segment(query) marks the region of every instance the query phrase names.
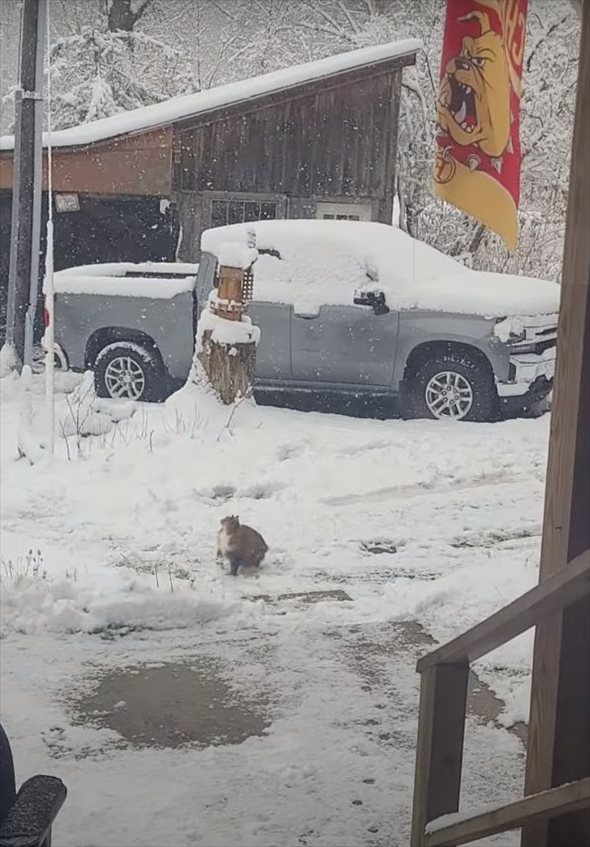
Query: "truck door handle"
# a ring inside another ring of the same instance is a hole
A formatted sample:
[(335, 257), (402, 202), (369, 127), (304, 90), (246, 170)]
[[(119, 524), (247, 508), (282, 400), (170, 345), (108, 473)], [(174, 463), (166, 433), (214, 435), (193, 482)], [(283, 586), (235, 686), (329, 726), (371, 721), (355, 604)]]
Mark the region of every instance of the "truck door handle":
[(315, 319), (319, 316), (315, 314), (305, 314), (295, 313), (295, 317), (296, 317), (303, 320), (313, 320)]

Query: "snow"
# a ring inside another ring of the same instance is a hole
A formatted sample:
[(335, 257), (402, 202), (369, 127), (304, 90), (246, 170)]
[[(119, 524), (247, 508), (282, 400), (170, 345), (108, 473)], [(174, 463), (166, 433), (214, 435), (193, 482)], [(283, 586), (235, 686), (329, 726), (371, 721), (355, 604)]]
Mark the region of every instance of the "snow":
[[(228, 106), (249, 103), (258, 98), (327, 77), (338, 75), (355, 69), (387, 62), (394, 59), (415, 54), (423, 47), (419, 40), (411, 38), (345, 52), (307, 63), (286, 68), (256, 77), (220, 86), (108, 117), (51, 133), (51, 145), (56, 148), (85, 145), (122, 135), (150, 130), (169, 123), (211, 112)], [(0, 136), (0, 151), (14, 149), (14, 135)], [(43, 136), (44, 147), (48, 142), (47, 132)]]
[(19, 454), (33, 464), (43, 459), (43, 444), (35, 436), (32, 431), (33, 425), (33, 414), (31, 394), (31, 367), (24, 365), (20, 377), (20, 406), (19, 423), (17, 437), (17, 443)]
[(494, 334), (501, 342), (506, 343), (510, 340), (511, 337), (517, 337), (524, 336), (526, 323), (526, 320), (519, 317), (510, 317), (496, 323), (494, 329)]
[(202, 351), (203, 335), (206, 331), (211, 331), (211, 340), (219, 344), (230, 345), (249, 343), (258, 344), (260, 337), (260, 329), (253, 325), (250, 318), (243, 315), (239, 321), (230, 321), (215, 314), (209, 307), (202, 311), (197, 327), (196, 338), (196, 352)]
[(64, 276), (59, 272), (54, 275), (54, 288), (55, 294), (68, 294), (101, 295), (128, 297), (143, 297), (157, 299), (170, 299), (180, 294), (194, 290), (196, 277), (180, 277), (176, 279), (151, 277), (138, 277), (108, 276), (68, 274)]
[(73, 267), (62, 270), (54, 274), (54, 288), (56, 294), (74, 294), (120, 296), (125, 297), (146, 297), (158, 299), (170, 299), (182, 293), (194, 291), (199, 264), (183, 263), (108, 263)]
[[(431, 834), (445, 828), (455, 824), (460, 823), (471, 818), (476, 813), (470, 810), (468, 813), (464, 813), (456, 812), (443, 815), (427, 823), (425, 829), (425, 834)], [(478, 813), (482, 811), (481, 808)], [(498, 808), (497, 806), (492, 808)]]
[(535, 335), (539, 332), (543, 333), (543, 339), (549, 339), (552, 335), (546, 332), (553, 329), (553, 337), (555, 336), (557, 331), (557, 321), (558, 317), (556, 313), (555, 315), (522, 315), (509, 317), (497, 322), (494, 328), (494, 335), (499, 338), (502, 342), (506, 342), (511, 339), (516, 342), (521, 340), (523, 341), (530, 335)]
[[(417, 657), (438, 642), (453, 637), (537, 582), (549, 417), (492, 424), (362, 419), (257, 406), (248, 400), (229, 410), (199, 384), (190, 383), (160, 406), (112, 403), (94, 398), (89, 377), (56, 372), (56, 459), (44, 457), (33, 465), (17, 458), (21, 382), (12, 374), (0, 380), (2, 721), (12, 742), (20, 780), (37, 772), (57, 774), (70, 791), (56, 825), (55, 841), (64, 847), (153, 847), (160, 844), (261, 845), (308, 843), (309, 847), (408, 843), (418, 702)], [(105, 674), (173, 662), (189, 666), (198, 661), (214, 663), (235, 694), (235, 705), (254, 702), (268, 718), (267, 730), (238, 744), (181, 747), (135, 746), (98, 720), (80, 722), (70, 701), (93, 691)], [(513, 733), (469, 716), (465, 755), (465, 809), (517, 797), (522, 777), (522, 746)], [(530, 678), (531, 643), (528, 637), (510, 643), (475, 665), (476, 672), (508, 704), (499, 722), (523, 718)], [(263, 533), (271, 549), (260, 574), (232, 579), (214, 557), (219, 518), (232, 513)], [(33, 374), (30, 384), (31, 435), (42, 442), (46, 428), (43, 376)], [(264, 602), (258, 596), (344, 589), (351, 602)], [(425, 629), (422, 641), (408, 634), (407, 626)]]
[(6, 376), (17, 367), (18, 359), (14, 345), (8, 342), (5, 342), (0, 349), (0, 379)]
[[(465, 813), (458, 812), (442, 815), (426, 824), (425, 831), (426, 834), (431, 834), (451, 826), (465, 821), (480, 815), (493, 813), (504, 806), (506, 804), (489, 804), (489, 803), (470, 810)], [(545, 791), (538, 792), (535, 796), (540, 796), (544, 794), (549, 794), (556, 789), (552, 788)], [(574, 783), (568, 782), (555, 787), (563, 787)]]
[[(254, 298), (259, 301), (293, 304), (296, 311), (314, 313), (323, 305), (351, 305), (353, 289), (383, 289), (390, 309), (421, 309), (504, 318), (508, 315), (553, 314), (558, 312), (560, 289), (556, 283), (521, 276), (473, 271), (425, 244), (414, 239), (398, 228), (372, 222), (309, 220), (281, 220), (238, 224), (204, 231), (201, 241), (201, 249), (218, 256), (222, 245), (231, 240), (243, 245), (255, 243), (260, 255), (254, 267)], [(262, 251), (276, 250), (280, 258)]]
[(77, 266), (64, 269), (58, 272), (61, 278), (80, 275), (87, 276), (97, 276), (124, 277), (128, 274), (142, 275), (171, 274), (181, 276), (196, 276), (198, 269), (198, 263), (164, 262), (149, 262), (141, 263), (121, 262), (119, 263), (107, 263)]
[(58, 271), (55, 275), (55, 294), (66, 294), (101, 295), (129, 297), (143, 297), (157, 299), (170, 299), (182, 293), (190, 292), (194, 289), (195, 279), (188, 277), (175, 280), (153, 277), (139, 277), (135, 278), (88, 276), (72, 276), (61, 277)]
[(235, 242), (228, 242), (222, 244), (219, 249), (218, 261), (220, 265), (230, 267), (246, 270), (257, 260), (258, 256), (257, 250)]

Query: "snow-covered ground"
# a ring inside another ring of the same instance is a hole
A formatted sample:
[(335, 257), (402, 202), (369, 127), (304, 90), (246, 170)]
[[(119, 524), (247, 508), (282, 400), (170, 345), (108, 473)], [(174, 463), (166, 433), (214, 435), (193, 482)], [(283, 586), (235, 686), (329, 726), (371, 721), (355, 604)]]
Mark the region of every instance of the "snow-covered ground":
[[(12, 741), (20, 779), (39, 771), (60, 775), (70, 790), (54, 836), (57, 847), (152, 845), (404, 845), (408, 841), (419, 681), (413, 667), (427, 636), (446, 641), (536, 583), (549, 417), (489, 424), (365, 420), (241, 404), (230, 416), (191, 385), (160, 407), (97, 404), (83, 386), (70, 395), (72, 375), (60, 375), (56, 458), (32, 465), (18, 457), (19, 383), (12, 375), (1, 380), (2, 492), (2, 721)], [(252, 703), (265, 717), (265, 731), (237, 744), (172, 748), (130, 744), (102, 723), (76, 720), (72, 703), (93, 692), (106, 672), (172, 663), (190, 666), (212, 662), (240, 702)], [(521, 790), (522, 746), (513, 733), (471, 717), (466, 740), (465, 806), (513, 799)], [(531, 641), (526, 635), (484, 659), (475, 671), (507, 703), (500, 722), (526, 719)], [(215, 537), (220, 517), (233, 513), (263, 533), (271, 549), (261, 573), (231, 578), (215, 558)], [(301, 603), (278, 595), (341, 589), (353, 600)], [(32, 378), (33, 424), (39, 436), (45, 427), (41, 377)], [(407, 637), (418, 622), (426, 630), (423, 639)]]

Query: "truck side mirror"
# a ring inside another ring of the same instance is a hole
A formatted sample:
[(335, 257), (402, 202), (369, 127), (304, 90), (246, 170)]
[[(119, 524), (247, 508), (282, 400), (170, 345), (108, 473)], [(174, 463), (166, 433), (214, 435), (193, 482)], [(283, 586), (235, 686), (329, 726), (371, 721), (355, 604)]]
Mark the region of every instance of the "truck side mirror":
[(372, 307), (375, 315), (381, 315), (389, 313), (390, 309), (386, 304), (384, 291), (376, 290), (357, 290), (354, 294), (353, 301), (355, 305), (367, 305)]

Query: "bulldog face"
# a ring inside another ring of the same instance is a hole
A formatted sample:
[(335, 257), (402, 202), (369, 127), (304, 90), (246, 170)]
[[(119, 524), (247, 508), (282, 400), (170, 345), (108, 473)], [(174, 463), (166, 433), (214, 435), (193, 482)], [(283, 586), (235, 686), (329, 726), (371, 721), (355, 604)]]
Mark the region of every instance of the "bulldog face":
[(489, 29), (488, 15), (478, 12), (466, 17), (478, 19), (482, 30), (481, 35), (474, 37), (468, 36), (463, 39), (460, 54), (448, 62), (441, 85), (437, 111), (439, 125), (461, 146), (476, 144), (486, 154), (492, 157), (500, 157), (509, 143), (511, 122), (510, 109), (511, 82), (506, 54), (501, 36)]

